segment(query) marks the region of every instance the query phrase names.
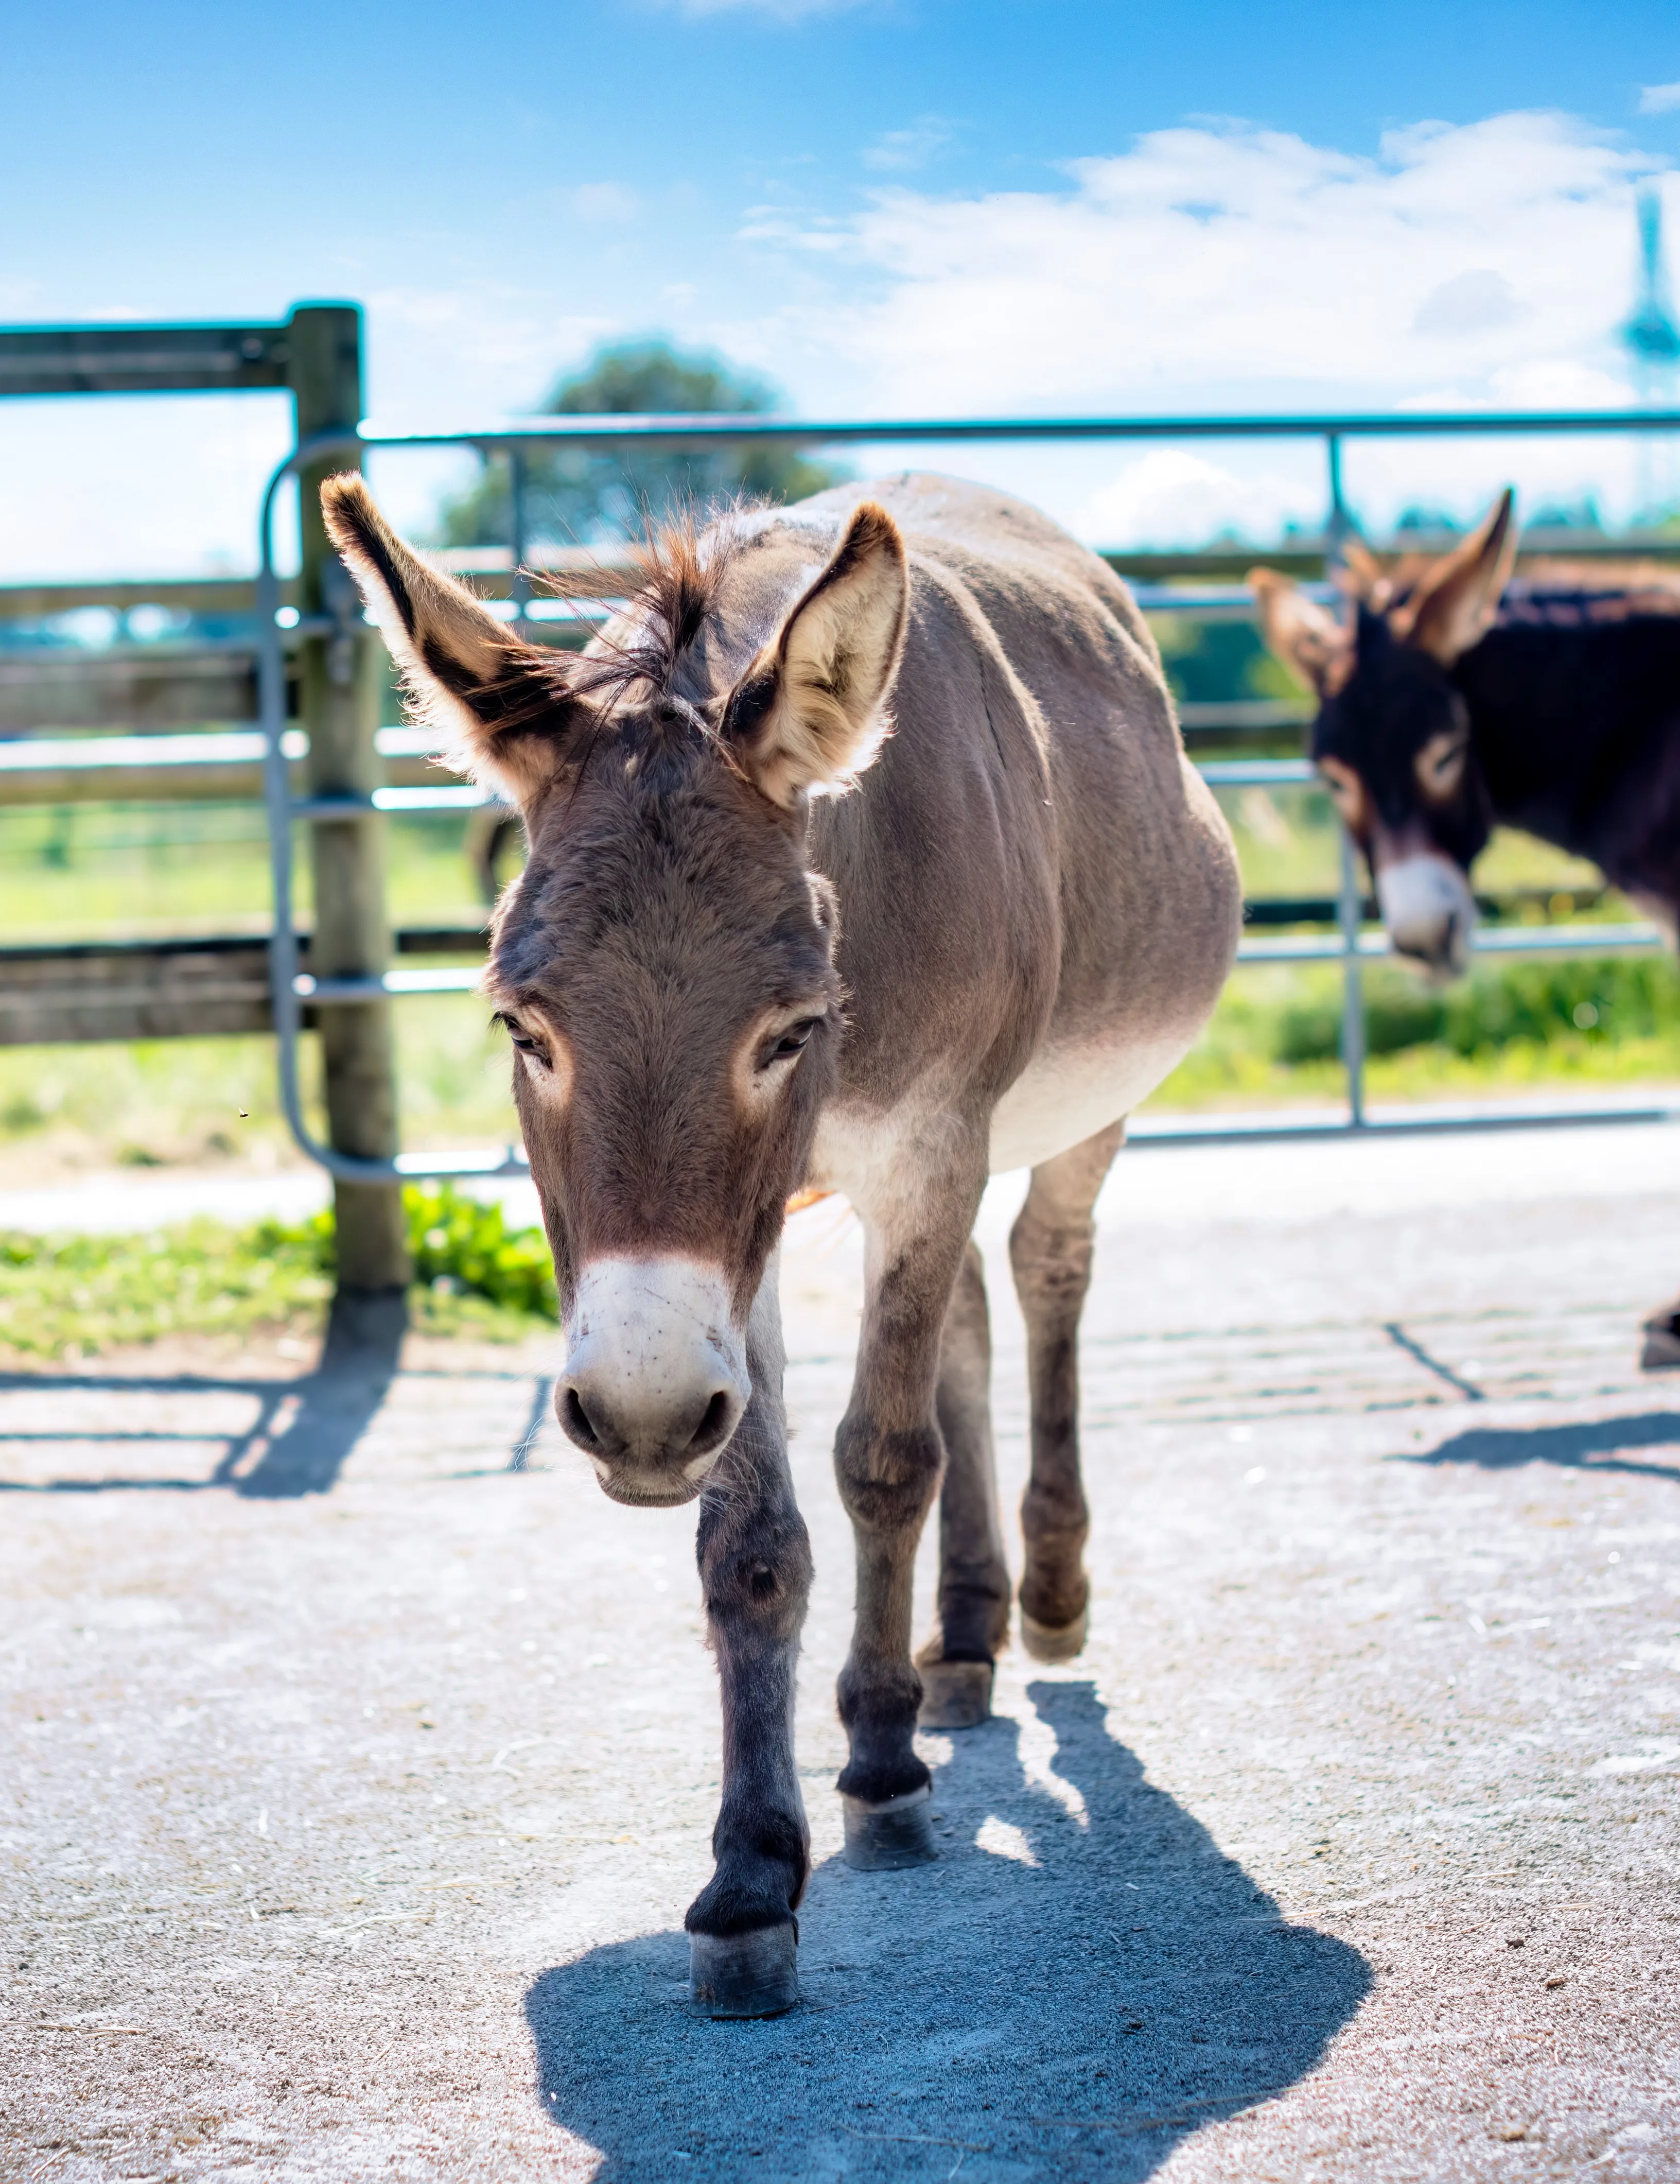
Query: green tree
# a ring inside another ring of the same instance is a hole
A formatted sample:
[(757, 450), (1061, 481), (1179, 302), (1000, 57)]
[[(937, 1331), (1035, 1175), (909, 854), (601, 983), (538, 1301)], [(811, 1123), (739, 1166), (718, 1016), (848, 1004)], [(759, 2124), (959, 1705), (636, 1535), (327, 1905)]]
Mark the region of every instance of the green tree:
[[(794, 448), (768, 443), (611, 448), (532, 448), (527, 451), (527, 543), (591, 543), (636, 535), (647, 519), (739, 496), (783, 503), (800, 499), (838, 481), (846, 472), (810, 461)], [(676, 350), (662, 341), (646, 341), (598, 349), (582, 371), (561, 380), (542, 408), (545, 414), (763, 414), (776, 407), (775, 390), (766, 382), (713, 356)], [(494, 458), (468, 491), (444, 504), (439, 540), (444, 545), (509, 544), (512, 535), (509, 477), (505, 458)]]

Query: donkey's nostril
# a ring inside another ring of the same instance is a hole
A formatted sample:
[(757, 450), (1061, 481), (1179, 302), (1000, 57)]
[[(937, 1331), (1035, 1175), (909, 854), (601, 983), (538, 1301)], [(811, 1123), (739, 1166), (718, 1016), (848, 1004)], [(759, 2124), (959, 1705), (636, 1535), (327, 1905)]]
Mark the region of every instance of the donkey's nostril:
[(732, 1391), (720, 1389), (712, 1395), (685, 1452), (691, 1457), (709, 1452), (725, 1438), (736, 1421), (736, 1401)]
[(598, 1449), (602, 1444), (602, 1438), (594, 1427), (575, 1386), (568, 1386), (564, 1392), (562, 1408), (562, 1424), (571, 1438), (587, 1450)]

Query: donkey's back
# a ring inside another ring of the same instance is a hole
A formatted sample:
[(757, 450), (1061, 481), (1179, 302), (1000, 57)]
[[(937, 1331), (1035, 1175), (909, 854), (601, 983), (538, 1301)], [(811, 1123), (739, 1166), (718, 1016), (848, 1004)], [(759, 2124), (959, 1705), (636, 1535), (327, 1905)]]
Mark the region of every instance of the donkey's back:
[[(912, 473), (824, 493), (770, 521), (765, 538), (836, 540), (861, 490), (890, 510), (909, 548), (912, 614), (894, 700), (898, 732), (853, 796), (816, 809), (815, 861), (846, 878), (841, 963), (862, 1014), (844, 1092), (868, 1110), (910, 1074), (900, 1011), (927, 1011), (931, 984), (944, 984), (937, 1014), (960, 1018), (960, 1050), (973, 1056), (983, 1028), (987, 1064), (1005, 1054), (1014, 1067), (993, 1084), (990, 1167), (997, 1173), (1043, 1161), (1128, 1112), (1175, 1067), (1204, 1025), (1235, 956), (1242, 894), (1230, 833), (1210, 791), (1186, 758), (1154, 638), (1128, 589), (1102, 560), (1030, 505), (968, 482)], [(845, 1095), (824, 1137), (832, 1148), (843, 1134)], [(871, 1029), (878, 1022), (891, 1050), (883, 1057)], [(897, 852), (914, 844), (913, 869)]]

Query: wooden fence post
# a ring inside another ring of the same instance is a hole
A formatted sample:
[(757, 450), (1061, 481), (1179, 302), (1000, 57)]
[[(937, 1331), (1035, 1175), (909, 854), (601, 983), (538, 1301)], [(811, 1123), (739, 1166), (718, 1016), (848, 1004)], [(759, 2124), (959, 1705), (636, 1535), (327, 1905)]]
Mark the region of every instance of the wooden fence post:
[[(326, 538), (319, 500), (323, 479), (357, 463), (353, 449), (305, 469), (299, 480), (302, 552), (298, 604), (303, 616), (334, 616), (342, 633), (308, 640), (300, 649), (301, 718), (309, 737), (308, 779), (311, 795), (369, 794), (381, 782), (375, 748), (384, 678), (380, 644), (362, 620), (353, 586)], [(384, 821), (371, 814), (311, 822), (315, 919), (309, 965), (315, 975), (348, 976), (381, 973), (390, 962), (391, 937), (386, 904)], [(329, 1142), (337, 1150), (387, 1158), (398, 1150), (398, 1114), (390, 1004), (378, 1000), (324, 1008), (319, 1012)], [(294, 309), (289, 322), (289, 370), (298, 437), (357, 426), (362, 413), (361, 326), (357, 306), (315, 303)], [(410, 1274), (399, 1185), (335, 1182), (338, 1278), (340, 1292), (368, 1293), (403, 1290)]]

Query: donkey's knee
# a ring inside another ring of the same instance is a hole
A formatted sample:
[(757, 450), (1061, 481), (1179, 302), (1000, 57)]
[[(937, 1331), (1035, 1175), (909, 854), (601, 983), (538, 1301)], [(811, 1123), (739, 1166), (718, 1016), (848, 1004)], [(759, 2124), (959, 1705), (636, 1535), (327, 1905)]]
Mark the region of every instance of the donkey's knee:
[(704, 1528), (698, 1543), (698, 1560), (708, 1617), (714, 1625), (748, 1632), (764, 1643), (796, 1642), (803, 1624), (813, 1578), (813, 1563), (807, 1529), (797, 1509), (793, 1509), (729, 1536), (720, 1525), (709, 1537)]
[(837, 1432), (835, 1447), (835, 1468), (843, 1506), (858, 1529), (879, 1535), (920, 1529), (937, 1491), (944, 1460), (942, 1440), (934, 1423), (907, 1429), (882, 1429), (865, 1416), (848, 1413)]
[(1088, 1209), (1082, 1214), (1035, 1206), (1032, 1192), (1010, 1231), (1008, 1248), (1015, 1289), (1029, 1327), (1071, 1314), (1076, 1320), (1088, 1289), (1094, 1252), (1095, 1226)]

